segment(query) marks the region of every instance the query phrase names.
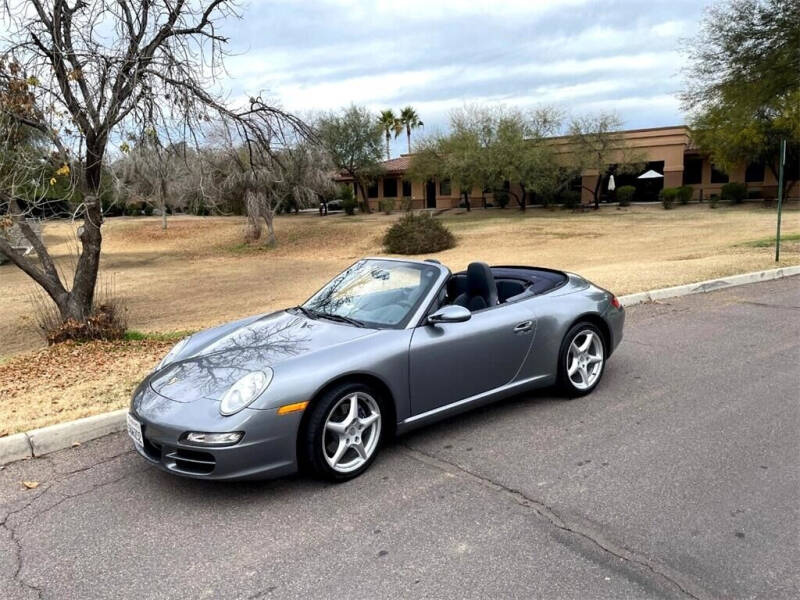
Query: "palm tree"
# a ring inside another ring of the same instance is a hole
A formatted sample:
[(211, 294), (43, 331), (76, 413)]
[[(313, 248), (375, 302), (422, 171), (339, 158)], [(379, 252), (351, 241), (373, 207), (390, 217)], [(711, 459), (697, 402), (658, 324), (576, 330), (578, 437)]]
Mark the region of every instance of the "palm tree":
[(390, 146), (391, 138), (391, 133), (394, 132), (396, 137), (402, 130), (403, 125), (398, 118), (394, 115), (393, 111), (391, 109), (382, 111), (378, 119), (378, 123), (385, 133), (387, 161), (391, 158)]
[(411, 131), (424, 125), (415, 110), (412, 106), (407, 106), (401, 110), (399, 121), (401, 125), (405, 127), (407, 135), (408, 149), (408, 153), (411, 154)]

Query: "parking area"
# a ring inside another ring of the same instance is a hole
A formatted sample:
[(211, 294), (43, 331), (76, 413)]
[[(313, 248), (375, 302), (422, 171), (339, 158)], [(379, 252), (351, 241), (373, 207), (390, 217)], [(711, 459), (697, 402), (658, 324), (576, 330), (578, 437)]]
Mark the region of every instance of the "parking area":
[[(600, 387), (589, 397), (567, 401), (546, 392), (516, 397), (398, 439), (383, 451), (367, 474), (347, 484), (327, 485), (301, 476), (270, 482), (219, 484), (180, 479), (155, 470), (137, 456), (123, 433), (42, 458), (8, 465), (0, 473), (0, 598), (309, 598), (483, 598), (488, 596), (530, 598), (796, 598), (800, 593), (800, 279), (796, 277), (629, 308), (624, 342), (610, 361)], [(39, 483), (25, 490), (22, 481)]]

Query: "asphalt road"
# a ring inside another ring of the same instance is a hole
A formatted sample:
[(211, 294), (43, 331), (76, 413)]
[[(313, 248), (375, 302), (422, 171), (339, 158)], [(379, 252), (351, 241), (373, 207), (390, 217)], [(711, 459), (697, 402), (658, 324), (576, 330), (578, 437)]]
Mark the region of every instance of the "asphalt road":
[[(625, 340), (610, 362), (601, 386), (588, 398), (564, 402), (547, 392), (515, 398), (406, 436), (384, 450), (368, 473), (347, 484), (327, 485), (301, 477), (261, 483), (215, 484), (175, 478), (150, 467), (134, 454), (124, 434), (114, 435), (44, 458), (8, 465), (0, 474), (0, 598), (422, 598), (798, 598), (800, 590), (800, 278), (742, 287), (629, 309)], [(22, 480), (41, 482), (36, 489), (24, 491)]]

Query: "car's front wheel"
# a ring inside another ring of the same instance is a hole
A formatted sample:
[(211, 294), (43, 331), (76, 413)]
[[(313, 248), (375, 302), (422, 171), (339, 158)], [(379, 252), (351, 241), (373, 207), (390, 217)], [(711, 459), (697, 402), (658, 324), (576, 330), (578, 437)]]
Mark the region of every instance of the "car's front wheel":
[(604, 338), (600, 331), (593, 323), (581, 322), (573, 326), (567, 333), (562, 343), (559, 355), (558, 374), (558, 379), (561, 390), (569, 397), (576, 397), (588, 394), (595, 389), (601, 379), (604, 369), (606, 352)]
[(347, 383), (330, 389), (314, 402), (303, 435), (303, 453), (306, 461), (316, 475), (334, 481), (343, 481), (356, 477), (365, 471), (374, 459), (382, 440), (382, 414), (379, 396), (369, 386), (358, 383)]

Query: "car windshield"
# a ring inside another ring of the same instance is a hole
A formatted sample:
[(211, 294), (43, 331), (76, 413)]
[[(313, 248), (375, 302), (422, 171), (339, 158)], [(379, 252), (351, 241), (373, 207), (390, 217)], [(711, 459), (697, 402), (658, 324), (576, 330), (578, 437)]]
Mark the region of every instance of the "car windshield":
[(361, 260), (338, 275), (304, 304), (300, 309), (310, 318), (324, 318), (347, 323), (356, 326), (401, 328), (405, 326), (412, 315), (436, 281), (439, 271), (435, 266), (416, 263), (384, 260)]

